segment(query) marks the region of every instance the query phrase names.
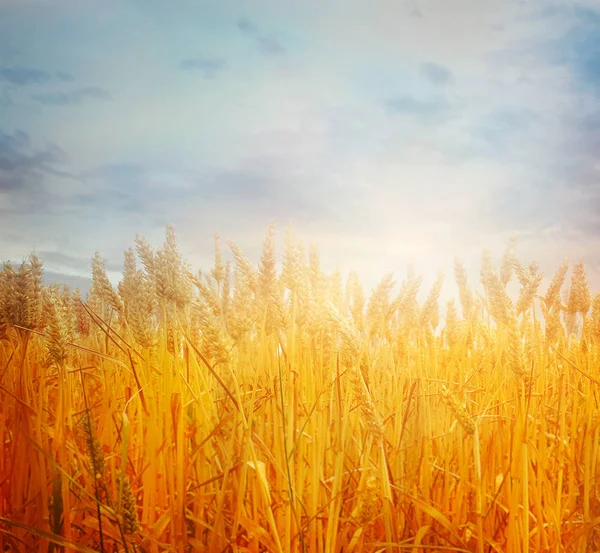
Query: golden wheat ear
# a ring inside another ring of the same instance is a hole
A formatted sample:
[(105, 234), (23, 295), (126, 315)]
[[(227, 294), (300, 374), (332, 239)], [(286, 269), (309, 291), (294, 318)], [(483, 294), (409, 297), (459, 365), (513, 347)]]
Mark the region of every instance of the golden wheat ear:
[(121, 490), (121, 496), (119, 499), (119, 503), (121, 506), (121, 511), (123, 534), (128, 535), (133, 534), (141, 529), (137, 511), (137, 502), (132, 490), (129, 478), (126, 474), (122, 479), (120, 475), (117, 475), (116, 479), (119, 490)]
[(443, 402), (463, 428), (467, 434), (474, 434), (475, 430), (475, 425), (466, 408), (454, 394), (444, 386), (442, 386), (442, 398)]
[(99, 480), (104, 477), (105, 463), (104, 453), (101, 444), (96, 435), (94, 427), (88, 412), (83, 419), (83, 424), (85, 440), (89, 458), (90, 459), (93, 475), (95, 480)]

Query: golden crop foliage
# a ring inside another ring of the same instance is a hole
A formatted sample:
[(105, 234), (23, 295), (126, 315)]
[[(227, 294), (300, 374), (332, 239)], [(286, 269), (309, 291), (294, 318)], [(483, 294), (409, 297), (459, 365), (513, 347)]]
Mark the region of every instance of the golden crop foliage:
[[(600, 381), (600, 295), (591, 295), (583, 264), (562, 264), (544, 292), (538, 265), (521, 265), (512, 239), (497, 270), (486, 252), (482, 259), (480, 287), (474, 289), (460, 260), (454, 262), (457, 302), (449, 302), (444, 325), (440, 326), (439, 297), (444, 276), (440, 273), (422, 305), (416, 300), (423, 280), (411, 271), (398, 286), (389, 274), (367, 295), (356, 274), (324, 273), (316, 246), (307, 252), (292, 230), (287, 232), (280, 271), (275, 250), (275, 226), (270, 225), (259, 264), (254, 265), (232, 241), (227, 261), (216, 236), (214, 267), (195, 274), (179, 253), (173, 227), (157, 251), (140, 236), (125, 254), (123, 277), (116, 289), (109, 283), (100, 254), (92, 258), (93, 285), (87, 299), (61, 286), (42, 286), (42, 262), (34, 255), (19, 267), (6, 265), (0, 274), (0, 546), (2, 551), (271, 552), (524, 551), (598, 551), (600, 428), (597, 404)], [(521, 293), (515, 303), (505, 289), (515, 275)]]

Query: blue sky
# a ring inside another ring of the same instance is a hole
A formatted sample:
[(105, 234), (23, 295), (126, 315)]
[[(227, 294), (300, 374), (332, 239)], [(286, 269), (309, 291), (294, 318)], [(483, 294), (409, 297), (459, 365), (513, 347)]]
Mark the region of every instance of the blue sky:
[(475, 272), (482, 247), (489, 247), (498, 259), (510, 234), (520, 236), (519, 254), (526, 263), (536, 258), (549, 277), (563, 258), (587, 261), (594, 282), (600, 241), (600, 7), (596, 1), (549, 2), (457, 0), (342, 2), (155, 0), (123, 2), (0, 0), (0, 259), (20, 260), (35, 247), (51, 272), (89, 276), (90, 257), (100, 250), (114, 279), (118, 277), (123, 253), (139, 232), (158, 246), (168, 222), (175, 224), (182, 249), (194, 267), (206, 267), (211, 261), (213, 232), (236, 242), (256, 261), (270, 219), (282, 230), (292, 220), (301, 236), (320, 245), (326, 268), (358, 271), (369, 284), (390, 270), (400, 277), (409, 259), (433, 281), (436, 267), (447, 268), (453, 255), (462, 256)]

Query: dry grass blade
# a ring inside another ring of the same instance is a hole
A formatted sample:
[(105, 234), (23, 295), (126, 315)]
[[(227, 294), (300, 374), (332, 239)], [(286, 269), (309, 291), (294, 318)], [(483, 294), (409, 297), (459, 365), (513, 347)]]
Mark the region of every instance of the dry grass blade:
[(235, 397), (209, 362), (194, 344), (190, 339), (186, 333), (182, 331), (184, 336), (195, 353), (201, 359), (204, 364), (215, 378), (221, 387), (225, 392), (232, 402), (238, 411), (242, 412), (241, 411), (240, 405)]
[(68, 548), (79, 553), (101, 553), (100, 551), (76, 544), (62, 537), (46, 531), (26, 525), (16, 521), (0, 517), (0, 522), (25, 531), (31, 534), (31, 535), (39, 537), (51, 543)]

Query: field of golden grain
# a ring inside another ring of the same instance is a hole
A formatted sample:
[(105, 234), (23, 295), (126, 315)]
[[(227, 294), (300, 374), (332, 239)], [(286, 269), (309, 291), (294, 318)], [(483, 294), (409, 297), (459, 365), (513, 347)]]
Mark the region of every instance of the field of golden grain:
[[(522, 265), (511, 240), (498, 269), (484, 252), (479, 282), (470, 282), (460, 260), (454, 262), (457, 301), (438, 307), (443, 277), (440, 273), (422, 306), (417, 300), (422, 278), (410, 272), (397, 286), (389, 275), (368, 295), (356, 275), (324, 274), (316, 248), (307, 251), (291, 231), (287, 233), (279, 272), (273, 224), (268, 231), (259, 266), (254, 266), (232, 242), (232, 263), (224, 262), (217, 236), (214, 267), (194, 274), (179, 253), (173, 228), (168, 226), (164, 244), (156, 250), (141, 236), (127, 253), (119, 288), (112, 287), (99, 254), (93, 258), (93, 285), (86, 299), (60, 286), (42, 286), (43, 264), (34, 254), (19, 267), (6, 264), (0, 276), (0, 542), (2, 552), (296, 552), (327, 553), (425, 551), (521, 552), (596, 551), (600, 550), (599, 417), (600, 294), (592, 296), (582, 263), (560, 265), (547, 290), (539, 290), (543, 278), (536, 264)], [(512, 301), (506, 290), (511, 277), (521, 286), (518, 301)], [(447, 314), (440, 330), (439, 312)]]

